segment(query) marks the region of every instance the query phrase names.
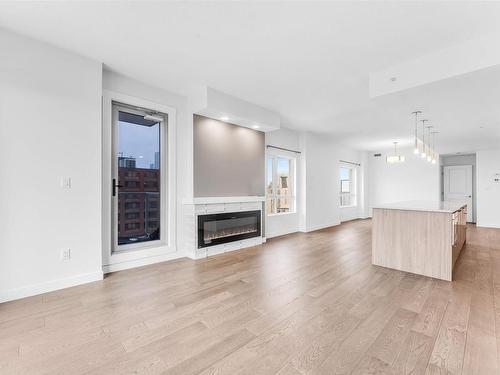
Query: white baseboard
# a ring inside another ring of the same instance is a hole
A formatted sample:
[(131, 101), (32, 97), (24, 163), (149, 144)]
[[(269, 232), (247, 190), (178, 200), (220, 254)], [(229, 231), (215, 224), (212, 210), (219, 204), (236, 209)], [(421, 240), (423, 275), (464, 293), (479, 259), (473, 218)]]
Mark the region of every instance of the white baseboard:
[(305, 233), (306, 233), (318, 230), (327, 228), (336, 226), (342, 224), (339, 222), (335, 222), (333, 223), (322, 225), (313, 226), (306, 229)]
[(83, 284), (103, 280), (103, 271), (97, 271), (95, 272), (82, 274), (66, 278), (53, 280), (41, 283), (3, 291), (0, 291), (0, 303), (14, 300), (32, 296), (62, 289)]
[(481, 222), (476, 222), (476, 225), (477, 227), (490, 228), (496, 229), (500, 228), (500, 225), (499, 225), (495, 223), (491, 223), (485, 222), (487, 223)]
[(170, 253), (153, 256), (140, 259), (125, 261), (117, 263), (107, 265), (103, 265), (103, 273), (105, 274), (118, 271), (149, 265), (162, 262), (181, 258), (186, 256), (184, 253), (176, 251)]
[[(272, 238), (281, 236), (285, 235), (299, 232), (298, 228), (294, 230), (279, 231), (274, 233), (268, 234), (266, 238)], [(265, 242), (264, 240), (263, 242)]]

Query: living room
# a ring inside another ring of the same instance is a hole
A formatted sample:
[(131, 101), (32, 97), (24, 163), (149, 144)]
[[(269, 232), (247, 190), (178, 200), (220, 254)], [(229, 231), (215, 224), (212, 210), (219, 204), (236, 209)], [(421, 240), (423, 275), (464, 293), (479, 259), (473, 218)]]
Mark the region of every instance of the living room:
[(0, 3), (0, 130), (2, 234), (0, 241), (0, 373), (5, 374), (328, 374), (405, 373), (494, 374), (500, 370), (499, 298), (500, 242), (500, 57), (499, 2), (58, 2), (2, 2)]

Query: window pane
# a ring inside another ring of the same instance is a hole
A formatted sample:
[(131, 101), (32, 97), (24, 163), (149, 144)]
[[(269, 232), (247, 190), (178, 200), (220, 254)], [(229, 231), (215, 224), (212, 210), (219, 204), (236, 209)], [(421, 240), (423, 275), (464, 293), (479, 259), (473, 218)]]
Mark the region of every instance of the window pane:
[(340, 198), (340, 205), (343, 206), (351, 206), (352, 204), (352, 196), (348, 194), (344, 195), (341, 195)]
[(340, 167), (340, 180), (349, 180), (350, 178), (350, 168), (344, 167)]
[(267, 214), (272, 214), (276, 213), (275, 204), (275, 199), (270, 196), (268, 196), (266, 202), (266, 210)]
[(290, 174), (290, 160), (288, 159), (277, 157), (277, 168), (276, 195), (287, 195), (291, 194), (290, 187), (290, 180), (289, 182)]
[(116, 160), (118, 167), (118, 221), (117, 225), (118, 233), (118, 244), (121, 245), (156, 240), (160, 239), (160, 183), (161, 179), (160, 172), (160, 123), (156, 121), (145, 120), (143, 116), (119, 110), (117, 126), (117, 151)]
[(273, 156), (268, 156), (267, 161), (266, 190), (267, 197), (266, 202), (266, 210), (267, 214), (275, 214), (291, 212), (295, 209), (294, 204), (293, 191), (294, 193), (293, 178), (293, 160), (285, 157)]
[(339, 170), (340, 180), (340, 195), (339, 199), (341, 207), (350, 206), (356, 206), (356, 189), (355, 185), (356, 171), (355, 167), (344, 166), (340, 166)]
[(341, 180), (341, 193), (349, 193), (350, 191), (350, 181), (348, 180)]
[(276, 212), (279, 213), (290, 212), (291, 210), (291, 198), (289, 197), (280, 197), (276, 199)]

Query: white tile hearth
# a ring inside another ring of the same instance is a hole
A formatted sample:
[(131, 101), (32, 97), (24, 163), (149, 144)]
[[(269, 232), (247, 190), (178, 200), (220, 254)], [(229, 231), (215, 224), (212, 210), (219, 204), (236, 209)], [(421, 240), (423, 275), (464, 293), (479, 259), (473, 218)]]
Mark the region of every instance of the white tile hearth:
[(209, 256), (241, 249), (262, 244), (263, 240), (262, 236), (246, 239), (231, 242), (202, 248), (198, 248), (198, 230), (197, 226), (198, 220), (198, 215), (233, 212), (254, 211), (256, 210), (263, 211), (263, 204), (265, 197), (258, 196), (254, 197), (244, 196), (246, 197), (205, 197), (186, 199), (183, 200), (183, 209), (185, 217), (184, 235), (186, 239), (187, 248), (185, 250), (187, 256), (193, 259), (200, 259)]

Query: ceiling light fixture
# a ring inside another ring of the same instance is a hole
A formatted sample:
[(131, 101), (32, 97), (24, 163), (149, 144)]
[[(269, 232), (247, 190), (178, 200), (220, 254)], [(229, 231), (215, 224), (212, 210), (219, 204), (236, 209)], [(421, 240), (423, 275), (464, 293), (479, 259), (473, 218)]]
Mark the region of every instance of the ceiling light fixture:
[(418, 115), (422, 113), (422, 111), (418, 111), (418, 110), (411, 113), (415, 115), (415, 126), (414, 133), (415, 131), (414, 138), (414, 154), (418, 154), (420, 153), (420, 149), (418, 139)]
[(229, 119), (229, 117), (225, 116), (223, 116), (219, 119), (222, 121), (228, 121)]
[[(435, 138), (438, 131), (431, 131), (435, 126), (426, 124), (430, 121), (428, 119), (424, 119), (420, 120), (418, 119), (422, 112), (422, 111), (417, 110), (411, 113), (414, 117), (415, 122), (414, 129), (414, 154), (419, 156), (423, 159), (433, 164), (437, 164), (437, 158), (438, 156), (435, 150)], [(422, 122), (421, 138), (417, 137), (419, 136), (418, 121)], [(391, 160), (395, 160), (395, 158), (391, 158)], [(391, 161), (387, 160), (389, 162), (395, 162)]]
[(397, 146), (398, 142), (393, 142), (394, 144), (394, 155), (386, 157), (386, 162), (390, 164), (405, 162), (405, 156), (401, 155), (398, 155), (397, 150)]
[(252, 128), (254, 129), (258, 129), (261, 127), (258, 125), (253, 125)]

